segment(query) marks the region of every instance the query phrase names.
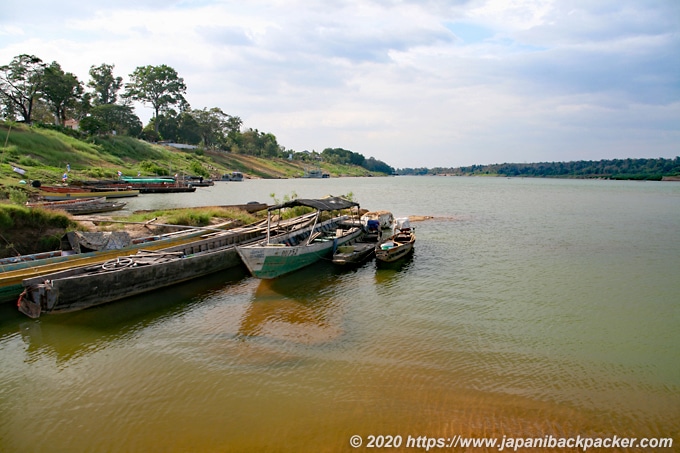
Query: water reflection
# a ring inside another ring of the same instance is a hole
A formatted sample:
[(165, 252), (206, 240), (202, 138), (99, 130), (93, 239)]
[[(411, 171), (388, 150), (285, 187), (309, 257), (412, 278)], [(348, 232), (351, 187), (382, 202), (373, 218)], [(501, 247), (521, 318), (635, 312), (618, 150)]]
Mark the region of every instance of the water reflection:
[(111, 303), (76, 312), (44, 316), (37, 320), (29, 320), (22, 315), (17, 316), (6, 313), (3, 336), (18, 331), (27, 347), (27, 361), (33, 361), (43, 357), (53, 357), (57, 363), (62, 363), (107, 347), (113, 342), (126, 340), (132, 338), (145, 328), (176, 317), (190, 311), (228, 284), (232, 284), (245, 277), (245, 272), (241, 267), (188, 282), (169, 287), (143, 295), (128, 298)]
[(413, 265), (415, 250), (414, 252), (403, 258), (397, 261), (388, 263), (375, 261), (375, 265), (376, 269), (375, 278), (377, 284), (387, 284), (392, 280), (398, 278), (403, 274), (409, 271)]
[(341, 280), (324, 271), (320, 277), (311, 273), (299, 273), (291, 278), (282, 278), (274, 280), (262, 280), (256, 288), (251, 301), (242, 317), (238, 334), (246, 337), (265, 336), (271, 339), (290, 341), (306, 344), (318, 344), (337, 340), (343, 333), (341, 312), (334, 303), (336, 297), (335, 288)]

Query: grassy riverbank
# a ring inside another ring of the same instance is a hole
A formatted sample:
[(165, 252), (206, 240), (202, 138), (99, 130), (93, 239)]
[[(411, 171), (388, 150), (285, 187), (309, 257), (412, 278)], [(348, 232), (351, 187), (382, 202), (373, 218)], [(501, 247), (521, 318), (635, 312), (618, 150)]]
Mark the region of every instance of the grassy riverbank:
[(209, 207), (182, 209), (163, 210), (133, 214), (125, 217), (116, 217), (112, 223), (105, 220), (113, 220), (107, 216), (94, 216), (97, 221), (92, 223), (92, 218), (82, 219), (57, 211), (29, 208), (8, 203), (0, 203), (0, 258), (58, 250), (60, 246), (60, 240), (66, 232), (75, 230), (92, 231), (126, 231), (133, 237), (143, 237), (177, 231), (177, 229), (166, 225), (174, 225), (198, 227), (204, 227), (231, 222), (233, 227), (253, 223), (264, 217), (237, 209), (220, 207)]
[[(138, 236), (167, 232), (161, 227), (151, 225), (138, 227), (133, 223), (111, 223), (105, 226), (83, 222), (62, 213), (24, 207), (26, 201), (38, 199), (38, 190), (30, 183), (37, 181), (44, 185), (60, 183), (68, 167), (68, 183), (96, 179), (116, 179), (119, 171), (126, 175), (196, 175), (215, 178), (238, 170), (248, 178), (277, 179), (302, 177), (307, 169), (317, 168), (333, 177), (346, 176), (368, 176), (371, 172), (358, 166), (292, 160), (277, 158), (263, 158), (221, 151), (196, 149), (190, 150), (155, 144), (124, 136), (109, 136), (80, 139), (55, 130), (18, 124), (0, 122), (0, 257), (41, 252), (58, 249), (60, 239), (66, 231), (77, 229), (101, 230), (112, 229), (125, 229)], [(218, 208), (196, 208), (136, 214), (128, 218), (116, 218), (120, 222), (146, 222), (155, 217), (155, 223), (195, 226), (205, 226), (230, 220), (240, 224), (253, 223), (258, 217), (241, 211)]]
[(38, 180), (45, 184), (60, 183), (68, 165), (68, 179), (69, 183), (91, 179), (116, 179), (118, 170), (127, 175), (195, 175), (217, 178), (223, 174), (239, 171), (249, 178), (289, 178), (302, 177), (307, 169), (318, 168), (334, 177), (345, 176), (367, 176), (372, 173), (362, 167), (349, 165), (338, 165), (322, 162), (310, 162), (277, 158), (263, 158), (220, 151), (196, 149), (190, 150), (150, 143), (130, 137), (120, 136), (94, 137), (82, 140), (54, 130), (17, 124), (0, 123), (0, 199), (9, 198), (8, 189), (12, 187), (31, 193), (30, 181)]
[(75, 221), (63, 213), (39, 209), (33, 209), (21, 206), (4, 203), (0, 203), (0, 258), (25, 254), (29, 254), (60, 249), (60, 239), (65, 232), (83, 228)]

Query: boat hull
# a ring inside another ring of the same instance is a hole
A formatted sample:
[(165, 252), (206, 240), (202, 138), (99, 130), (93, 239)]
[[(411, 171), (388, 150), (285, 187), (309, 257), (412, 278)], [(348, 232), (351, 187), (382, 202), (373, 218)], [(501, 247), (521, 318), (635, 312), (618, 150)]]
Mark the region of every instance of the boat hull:
[(118, 267), (121, 263), (134, 262), (135, 258), (142, 260), (145, 254), (119, 258), (94, 266), (80, 267), (25, 280), (22, 283), (24, 290), (19, 298), (18, 307), (21, 312), (34, 319), (45, 313), (59, 313), (80, 310), (107, 303), (172, 285), (237, 266), (241, 264), (234, 245), (259, 240), (264, 236), (264, 230), (255, 228), (237, 233), (221, 233), (215, 237), (161, 250), (154, 252), (156, 256), (162, 256), (163, 260), (153, 264)]
[(376, 259), (381, 262), (394, 262), (407, 256), (413, 251), (413, 243), (408, 243), (386, 250), (376, 248)]
[[(308, 266), (330, 255), (338, 247), (354, 239), (361, 234), (361, 229), (356, 227), (348, 230), (346, 234), (331, 239), (322, 237), (315, 239), (310, 243), (303, 242), (310, 236), (311, 226), (293, 234), (280, 238), (276, 243), (264, 244), (256, 244), (237, 248), (239, 255), (253, 276), (263, 279), (272, 279)], [(335, 231), (341, 220), (345, 220), (346, 216), (329, 220), (317, 226), (313, 231), (318, 232), (324, 232)], [(301, 240), (296, 238), (302, 238), (299, 245), (286, 245), (292, 240)]]
[(375, 248), (375, 243), (364, 243), (358, 242), (351, 245), (343, 246), (336, 251), (333, 256), (333, 263), (342, 266), (349, 266), (361, 264), (369, 259), (374, 254)]
[(58, 201), (78, 199), (98, 197), (103, 198), (120, 198), (138, 196), (140, 192), (139, 190), (114, 190), (110, 191), (103, 191), (95, 192), (91, 191), (73, 192), (55, 192), (41, 191), (40, 194), (43, 199), (49, 201)]
[(409, 255), (413, 251), (416, 238), (414, 233), (398, 233), (377, 245), (375, 249), (376, 261), (388, 263), (397, 261)]
[(100, 263), (116, 257), (128, 255), (142, 248), (152, 250), (165, 248), (194, 241), (200, 236), (205, 234), (205, 230), (194, 230), (172, 235), (155, 237), (150, 238), (146, 241), (134, 243), (127, 247), (116, 249), (111, 249), (67, 255), (63, 254), (33, 261), (21, 261), (0, 266), (0, 303), (7, 302), (15, 302), (23, 290), (22, 281), (26, 279), (40, 276), (73, 267), (78, 267)]
[(26, 205), (32, 208), (38, 208), (54, 210), (62, 210), (74, 215), (83, 215), (97, 213), (117, 211), (123, 209), (127, 204), (123, 202), (113, 201), (108, 201), (103, 197), (95, 198), (89, 197), (87, 198), (57, 201), (49, 201), (30, 203)]

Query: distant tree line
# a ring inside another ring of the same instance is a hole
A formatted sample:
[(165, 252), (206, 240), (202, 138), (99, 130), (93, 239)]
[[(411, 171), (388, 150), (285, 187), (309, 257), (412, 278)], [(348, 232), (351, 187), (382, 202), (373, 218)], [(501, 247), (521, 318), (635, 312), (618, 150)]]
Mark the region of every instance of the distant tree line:
[(398, 169), (396, 173), (406, 175), (445, 175), (468, 176), (488, 176), (492, 175), (512, 177), (549, 177), (572, 178), (593, 178), (637, 180), (659, 180), (666, 176), (680, 176), (680, 156), (673, 159), (659, 158), (618, 159), (594, 161), (553, 162), (529, 163), (509, 163), (486, 165), (474, 165), (465, 167), (449, 168), (436, 167), (431, 169), (423, 168), (412, 168)]
[(327, 148), (322, 151), (321, 156), (323, 160), (330, 163), (360, 166), (370, 171), (390, 174), (394, 174), (394, 168), (383, 162), (372, 157), (367, 159), (361, 154), (340, 148)]
[[(193, 109), (185, 99), (187, 88), (183, 80), (174, 69), (166, 65), (137, 67), (129, 76), (130, 81), (124, 84), (122, 77), (114, 75), (114, 65), (106, 64), (90, 67), (90, 80), (85, 84), (72, 73), (64, 71), (56, 61), (48, 65), (36, 56), (23, 54), (15, 57), (9, 64), (0, 66), (0, 119), (27, 123), (57, 129), (69, 134), (82, 137), (112, 134), (133, 136), (152, 142), (165, 141), (194, 145), (203, 148), (263, 157), (290, 157), (306, 159), (311, 153), (298, 153), (280, 146), (275, 135), (249, 128), (244, 130), (242, 120), (237, 116), (227, 114), (218, 107)], [(360, 154), (345, 150), (328, 148), (321, 153), (321, 159), (334, 163), (359, 165), (371, 171), (392, 173), (393, 169), (388, 165), (373, 158), (366, 159)], [(134, 111), (132, 102), (139, 102), (153, 107), (154, 115), (145, 127)], [(68, 119), (78, 121), (78, 131), (66, 127)]]

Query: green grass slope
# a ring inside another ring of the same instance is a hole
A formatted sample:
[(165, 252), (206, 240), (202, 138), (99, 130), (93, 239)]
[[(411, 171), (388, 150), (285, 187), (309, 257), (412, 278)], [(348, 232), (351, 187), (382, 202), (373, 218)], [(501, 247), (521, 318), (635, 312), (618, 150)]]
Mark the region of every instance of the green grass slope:
[[(0, 186), (17, 186), (21, 180), (27, 181), (38, 180), (45, 184), (59, 183), (68, 163), (70, 165), (69, 182), (80, 180), (116, 178), (118, 170), (127, 175), (172, 175), (176, 174), (199, 175), (216, 178), (225, 173), (240, 171), (248, 177), (261, 178), (288, 178), (301, 177), (307, 169), (317, 166), (332, 176), (367, 176), (370, 172), (362, 167), (333, 165), (321, 163), (315, 164), (278, 158), (266, 159), (218, 151), (184, 150), (149, 143), (129, 137), (119, 136), (99, 137), (81, 140), (57, 131), (18, 124), (0, 123)], [(13, 171), (14, 166), (26, 170), (23, 175)]]

